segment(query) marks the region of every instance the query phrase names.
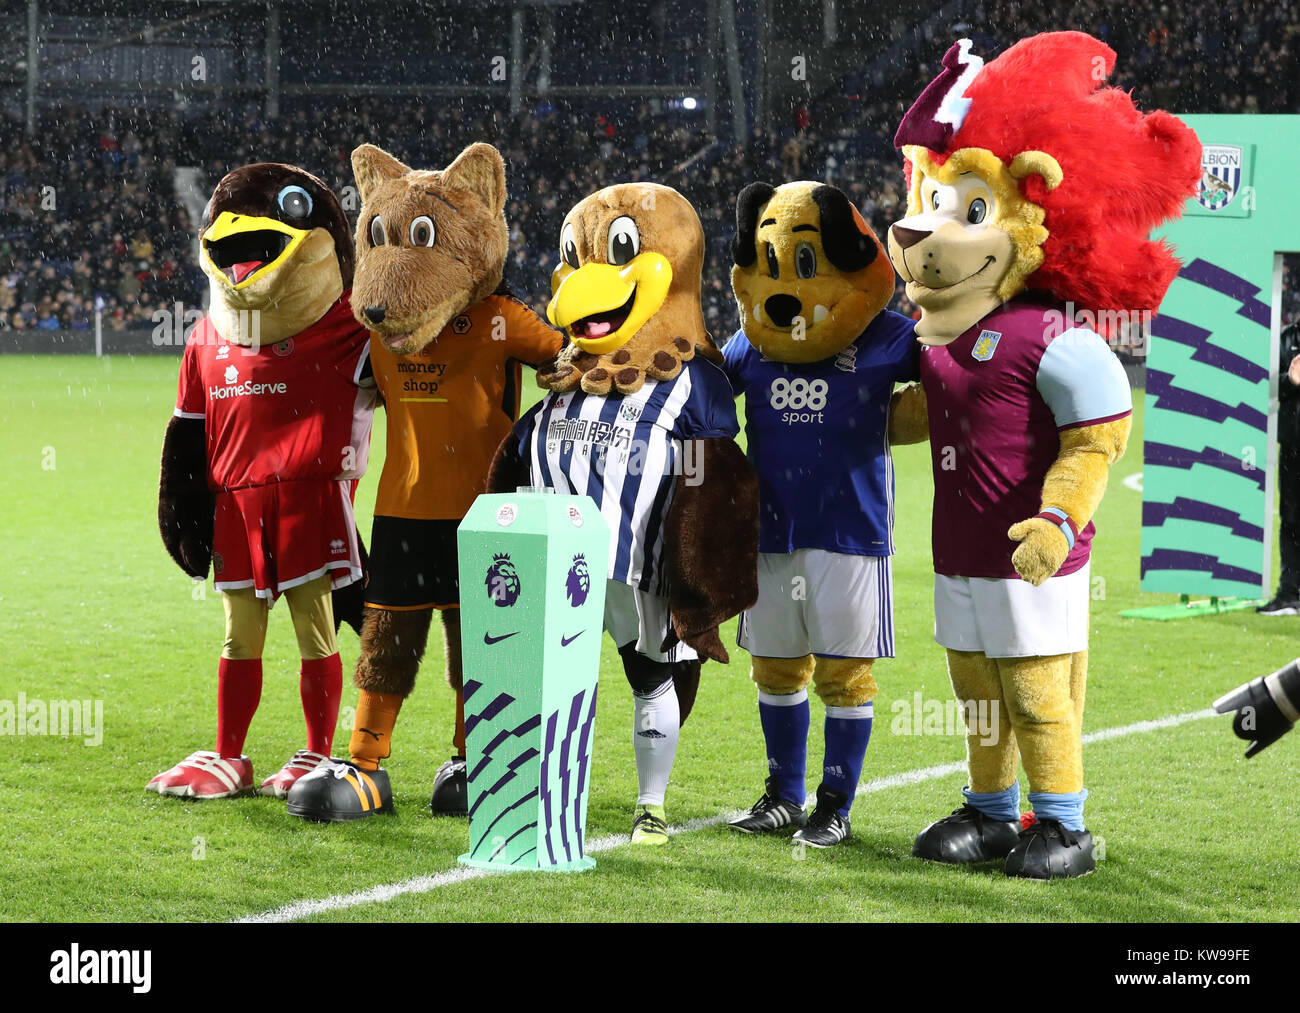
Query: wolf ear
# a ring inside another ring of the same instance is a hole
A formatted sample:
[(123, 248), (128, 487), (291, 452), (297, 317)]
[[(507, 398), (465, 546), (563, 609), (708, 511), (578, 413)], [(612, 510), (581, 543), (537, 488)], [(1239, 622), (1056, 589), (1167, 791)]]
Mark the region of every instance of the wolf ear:
[(502, 214), (505, 206), (506, 194), (505, 168), (502, 157), (496, 148), (487, 143), (477, 142), (467, 146), (441, 174), (441, 182), (446, 186), (469, 191), (477, 197), (496, 215)]
[(399, 160), (376, 146), (368, 143), (359, 146), (351, 153), (351, 161), (355, 178), (359, 189), (362, 202), (368, 201), (375, 188), (385, 180), (400, 178), (410, 173), (411, 169)]

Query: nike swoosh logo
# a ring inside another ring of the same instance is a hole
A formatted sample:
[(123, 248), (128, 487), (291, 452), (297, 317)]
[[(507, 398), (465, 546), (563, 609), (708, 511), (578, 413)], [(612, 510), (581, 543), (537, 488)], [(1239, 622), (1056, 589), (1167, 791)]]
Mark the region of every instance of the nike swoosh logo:
[(485, 632), (484, 637), (484, 643), (487, 645), (493, 645), (516, 635), (522, 631), (516, 631), (501, 636), (493, 637)]
[(561, 646), (566, 647), (580, 636), (586, 630), (584, 630), (570, 637), (561, 636)]

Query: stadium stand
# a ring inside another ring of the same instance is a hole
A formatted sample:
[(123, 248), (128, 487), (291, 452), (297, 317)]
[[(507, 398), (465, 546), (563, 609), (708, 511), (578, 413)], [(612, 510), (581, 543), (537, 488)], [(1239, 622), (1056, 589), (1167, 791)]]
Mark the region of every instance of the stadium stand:
[[(377, 142), (415, 166), (441, 165), (470, 140), (487, 140), (500, 146), (508, 164), (513, 255), (506, 275), (519, 294), (539, 309), (546, 305), (560, 219), (577, 199), (600, 186), (621, 180), (652, 179), (680, 188), (699, 209), (709, 241), (704, 306), (710, 328), (721, 340), (737, 325), (729, 282), (732, 200), (753, 179), (821, 178), (845, 188), (878, 232), (902, 215), (901, 172), (890, 138), (905, 105), (931, 77), (950, 39), (969, 34), (987, 58), (1024, 35), (1069, 23), (1100, 36), (1122, 53), (1117, 81), (1146, 105), (1211, 112), (1295, 112), (1300, 101), (1300, 2), (1256, 3), (1247, 0), (1198, 3), (1199, 16), (1174, 23), (1160, 0), (1084, 0), (1058, 5), (1005, 0), (960, 4), (969, 16), (924, 21), (898, 42), (870, 54), (833, 88), (791, 111), (790, 121), (769, 131), (756, 129), (743, 147), (706, 131), (704, 116), (661, 103), (587, 98), (531, 103), (513, 117), (498, 98), (423, 99), (417, 96), (286, 97), (278, 117), (266, 117), (255, 95), (226, 94), (179, 112), (163, 106), (78, 108), (74, 97), (42, 110), (39, 132), (28, 137), (15, 117), (0, 117), (0, 331), (88, 331), (100, 309), (105, 331), (152, 327), (159, 307), (203, 305), (206, 284), (195, 260), (194, 215), (177, 186), (178, 167), (196, 166), (196, 190), (208, 190), (230, 168), (256, 160), (292, 161), (322, 175), (341, 194), (352, 184), (348, 154), (359, 142)], [(1300, 278), (1288, 263), (1283, 321), (1300, 318)]]

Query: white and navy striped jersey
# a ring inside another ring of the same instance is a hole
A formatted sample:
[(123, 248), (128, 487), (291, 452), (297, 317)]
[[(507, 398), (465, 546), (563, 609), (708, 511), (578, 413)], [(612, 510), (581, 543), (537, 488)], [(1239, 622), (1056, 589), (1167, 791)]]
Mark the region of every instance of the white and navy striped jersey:
[(588, 495), (599, 507), (610, 530), (609, 578), (655, 594), (668, 594), (662, 566), (663, 535), (678, 474), (693, 476), (701, 463), (684, 451), (684, 441), (713, 437), (735, 438), (739, 431), (733, 391), (721, 368), (697, 357), (684, 364), (676, 379), (657, 381), (648, 377), (640, 390), (631, 395), (589, 395), (580, 390), (548, 395), (515, 424), (520, 453), (529, 466), (532, 484), (566, 494)]

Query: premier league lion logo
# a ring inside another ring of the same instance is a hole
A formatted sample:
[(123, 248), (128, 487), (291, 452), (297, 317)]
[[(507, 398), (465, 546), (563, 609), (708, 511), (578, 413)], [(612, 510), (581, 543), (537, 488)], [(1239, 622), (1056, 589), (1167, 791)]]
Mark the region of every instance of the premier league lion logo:
[(566, 593), (570, 601), (571, 606), (578, 607), (584, 604), (589, 594), (591, 582), (587, 564), (582, 554), (577, 554), (574, 558), (566, 580)]
[(492, 564), (487, 571), (485, 582), (488, 595), (497, 607), (509, 607), (514, 605), (520, 596), (521, 586), (520, 578), (507, 552), (494, 555)]

